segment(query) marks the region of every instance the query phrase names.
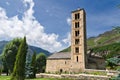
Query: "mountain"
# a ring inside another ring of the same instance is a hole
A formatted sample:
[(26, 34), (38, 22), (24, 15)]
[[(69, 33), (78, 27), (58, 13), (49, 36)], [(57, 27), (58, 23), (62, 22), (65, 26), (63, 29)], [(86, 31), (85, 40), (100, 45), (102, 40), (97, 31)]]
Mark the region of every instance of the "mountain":
[(96, 37), (92, 37), (88, 38), (87, 43), (88, 50), (90, 48), (91, 48), (99, 46), (102, 46), (114, 43), (118, 42), (116, 43), (120, 42), (120, 33), (115, 32), (117, 31), (110, 30), (112, 31), (107, 31), (102, 34), (101, 34)]
[(59, 52), (70, 52), (71, 50), (71, 46), (69, 46), (69, 47), (64, 49), (61, 51)]
[(32, 46), (29, 45), (29, 47), (31, 50), (36, 52), (37, 53), (45, 53), (48, 57), (51, 53), (48, 51), (38, 47)]
[[(28, 49), (29, 47), (28, 52), (33, 53), (35, 51), (37, 54), (42, 53), (46, 54), (48, 57), (51, 53), (50, 52), (41, 48), (29, 45)], [(9, 41), (0, 41), (0, 54), (1, 54), (5, 46)]]
[(0, 54), (1, 54), (4, 48), (4, 46), (9, 42), (7, 41), (0, 41)]
[[(111, 31), (107, 31), (101, 34), (96, 37), (91, 37), (87, 39), (87, 49), (98, 47), (108, 45), (115, 43), (119, 43), (120, 41), (120, 33), (115, 32), (117, 31), (109, 30)], [(72, 47), (69, 47), (59, 52), (69, 52), (72, 50), (70, 48)]]

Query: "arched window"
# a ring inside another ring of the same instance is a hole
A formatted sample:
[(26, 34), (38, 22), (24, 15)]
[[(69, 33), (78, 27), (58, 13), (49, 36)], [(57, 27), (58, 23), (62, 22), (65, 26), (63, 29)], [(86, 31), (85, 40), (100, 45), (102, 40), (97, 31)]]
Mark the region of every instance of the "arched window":
[(78, 13), (76, 13), (75, 16), (75, 20), (79, 19), (80, 18), (80, 14)]
[(75, 39), (75, 44), (79, 44), (79, 39)]
[(79, 28), (79, 22), (75, 22), (75, 28)]
[(79, 53), (79, 47), (76, 47), (75, 49), (75, 53)]
[(75, 31), (75, 35), (76, 37), (79, 36), (79, 30), (77, 31)]

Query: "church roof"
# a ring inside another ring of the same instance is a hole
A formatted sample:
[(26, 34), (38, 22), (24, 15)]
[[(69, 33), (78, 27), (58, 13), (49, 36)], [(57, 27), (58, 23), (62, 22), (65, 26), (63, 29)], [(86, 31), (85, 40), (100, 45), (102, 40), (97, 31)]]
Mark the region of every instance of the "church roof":
[(69, 52), (61, 52), (59, 53), (55, 53), (48, 57), (48, 59), (70, 59), (71, 57), (71, 53)]

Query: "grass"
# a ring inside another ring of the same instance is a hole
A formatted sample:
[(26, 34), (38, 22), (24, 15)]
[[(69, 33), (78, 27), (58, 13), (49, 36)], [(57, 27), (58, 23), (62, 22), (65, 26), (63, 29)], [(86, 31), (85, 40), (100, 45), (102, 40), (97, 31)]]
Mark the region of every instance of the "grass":
[(119, 38), (120, 34), (112, 34), (107, 36), (102, 36), (97, 42), (97, 43), (101, 43), (101, 44), (107, 41), (113, 40), (113, 41), (109, 43), (108, 41), (107, 44), (109, 44), (113, 42), (113, 43), (116, 42), (116, 38), (118, 41), (118, 36)]
[(0, 76), (0, 80), (10, 80), (10, 76)]
[(98, 75), (103, 75), (104, 76), (108, 74), (104, 72), (94, 71), (92, 72), (84, 72), (87, 74)]
[[(65, 79), (61, 78), (63, 79), (53, 78), (36, 78), (34, 79), (24, 79), (27, 80), (73, 80), (71, 79), (66, 79), (68, 78)], [(0, 76), (0, 80), (10, 80), (10, 76)]]

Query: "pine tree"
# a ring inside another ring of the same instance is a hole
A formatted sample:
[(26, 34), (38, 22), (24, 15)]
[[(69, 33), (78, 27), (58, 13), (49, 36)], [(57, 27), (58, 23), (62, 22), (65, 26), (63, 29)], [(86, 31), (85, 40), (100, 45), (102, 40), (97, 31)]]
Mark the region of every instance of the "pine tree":
[(32, 55), (29, 53), (27, 53), (26, 59), (25, 72), (26, 78), (35, 78), (36, 76), (36, 53), (35, 51), (33, 55)]
[(15, 65), (14, 64), (14, 69), (13, 73), (11, 77), (11, 80), (24, 80), (25, 78), (25, 68), (26, 56), (28, 45), (27, 47), (26, 38), (25, 36), (21, 44), (20, 45), (16, 58)]
[(25, 74), (26, 78), (30, 78), (33, 73), (31, 67), (30, 63), (31, 65), (31, 55), (32, 54), (28, 53), (27, 52), (26, 59), (25, 72)]

